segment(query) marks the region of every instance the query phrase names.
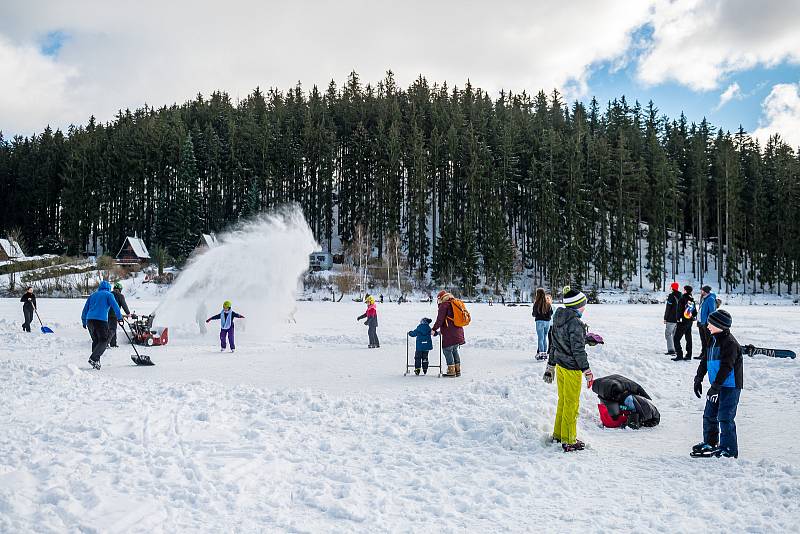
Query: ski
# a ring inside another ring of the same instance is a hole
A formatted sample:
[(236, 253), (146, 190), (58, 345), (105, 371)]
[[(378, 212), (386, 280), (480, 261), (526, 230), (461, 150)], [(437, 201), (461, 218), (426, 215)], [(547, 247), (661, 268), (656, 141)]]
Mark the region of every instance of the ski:
[(743, 347), (746, 354), (751, 357), (755, 355), (763, 355), (771, 357), (796, 359), (796, 352), (786, 349), (773, 349), (757, 347), (751, 344)]

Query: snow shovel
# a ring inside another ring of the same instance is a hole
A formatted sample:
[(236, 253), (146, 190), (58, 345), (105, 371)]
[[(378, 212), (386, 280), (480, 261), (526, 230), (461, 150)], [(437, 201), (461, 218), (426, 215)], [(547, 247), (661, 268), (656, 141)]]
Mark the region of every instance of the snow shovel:
[(133, 348), (135, 355), (131, 355), (131, 359), (136, 365), (147, 366), (151, 366), (156, 365), (152, 361), (149, 356), (141, 354), (138, 351), (135, 344), (125, 328), (125, 321), (123, 320), (119, 323)]
[(54, 333), (54, 331), (50, 328), (46, 326), (44, 326), (38, 313), (38, 309), (34, 309), (35, 312), (38, 319), (40, 323), (41, 327), (40, 329), (42, 333), (46, 334), (50, 333)]

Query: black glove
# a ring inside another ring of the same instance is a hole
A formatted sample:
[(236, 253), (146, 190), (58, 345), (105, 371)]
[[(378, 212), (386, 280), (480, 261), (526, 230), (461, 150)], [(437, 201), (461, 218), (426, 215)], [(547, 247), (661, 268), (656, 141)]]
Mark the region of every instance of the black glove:
[(695, 377), (694, 382), (694, 394), (695, 394), (697, 398), (701, 398), (702, 392), (702, 377)]
[(717, 404), (719, 399), (720, 386), (712, 383), (708, 391), (707, 396), (708, 401), (712, 402), (713, 404)]
[(82, 325), (83, 329), (87, 329), (87, 325), (85, 324)]
[(543, 376), (543, 381), (546, 383), (551, 384), (553, 381), (555, 370), (555, 366), (549, 365), (547, 365), (546, 370)]

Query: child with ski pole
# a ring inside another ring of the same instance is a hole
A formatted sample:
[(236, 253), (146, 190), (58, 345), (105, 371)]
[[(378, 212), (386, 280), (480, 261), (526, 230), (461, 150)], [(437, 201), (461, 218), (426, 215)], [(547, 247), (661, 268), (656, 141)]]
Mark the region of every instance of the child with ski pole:
[(738, 447), (735, 418), (743, 384), (743, 371), (742, 350), (738, 342), (730, 332), (733, 317), (725, 310), (716, 310), (707, 316), (707, 328), (711, 337), (707, 351), (702, 355), (694, 381), (694, 394), (701, 399), (703, 378), (708, 374), (710, 385), (707, 395), (703, 418), (703, 441), (692, 448), (691, 457), (738, 457)]
[(433, 322), (430, 318), (424, 317), (420, 322), (416, 329), (408, 332), (408, 336), (416, 338), (416, 343), (414, 360), (415, 364), (414, 375), (419, 375), (421, 369), (423, 374), (427, 374), (429, 363), (428, 356), (433, 347), (430, 324)]
[(227, 300), (223, 304), (223, 309), (220, 313), (209, 318), (205, 321), (208, 323), (213, 320), (220, 320), (220, 343), (221, 347), (220, 352), (224, 352), (226, 348), (226, 337), (230, 347), (230, 351), (232, 354), (235, 350), (234, 329), (234, 318), (245, 318), (245, 316), (239, 314), (232, 310), (232, 305), (231, 301)]
[(585, 344), (586, 329), (581, 319), (587, 304), (586, 294), (566, 286), (562, 290), (564, 307), (555, 311), (550, 337), (549, 358), (543, 380), (547, 383), (552, 383), (556, 378), (558, 390), (558, 402), (552, 440), (561, 443), (564, 452), (584, 450), (585, 444), (576, 438), (581, 384), (581, 378), (585, 377), (588, 389), (592, 387), (594, 378), (590, 369)]
[(366, 295), (364, 302), (367, 304), (367, 308), (364, 314), (360, 315), (357, 319), (359, 321), (366, 318), (365, 325), (368, 326), (368, 331), (369, 343), (368, 348), (379, 348), (380, 346), (377, 334), (378, 321), (377, 316), (377, 310), (374, 297), (370, 295)]

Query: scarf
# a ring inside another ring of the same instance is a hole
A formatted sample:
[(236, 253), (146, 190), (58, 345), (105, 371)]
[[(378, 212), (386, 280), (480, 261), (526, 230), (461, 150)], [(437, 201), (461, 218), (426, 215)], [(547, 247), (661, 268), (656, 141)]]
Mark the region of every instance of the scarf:
[(231, 328), (233, 319), (233, 313), (232, 308), (227, 314), (223, 308), (220, 314), (220, 324), (222, 330), (227, 330)]

